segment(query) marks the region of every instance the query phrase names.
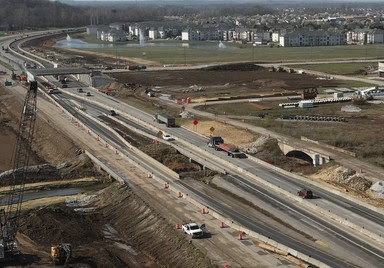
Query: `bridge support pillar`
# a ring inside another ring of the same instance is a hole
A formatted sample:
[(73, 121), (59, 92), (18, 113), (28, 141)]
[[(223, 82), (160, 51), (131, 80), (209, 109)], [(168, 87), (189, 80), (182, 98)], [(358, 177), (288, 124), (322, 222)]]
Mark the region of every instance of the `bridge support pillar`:
[(323, 164), (323, 156), (322, 158), (319, 154), (315, 154), (313, 157), (313, 164), (315, 167), (319, 165)]

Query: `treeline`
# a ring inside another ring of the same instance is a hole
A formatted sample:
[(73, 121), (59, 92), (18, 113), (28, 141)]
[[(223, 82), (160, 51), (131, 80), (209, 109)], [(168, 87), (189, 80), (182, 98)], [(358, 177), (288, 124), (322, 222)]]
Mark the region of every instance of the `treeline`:
[(86, 16), (84, 16), (86, 10), (83, 8), (77, 8), (62, 4), (59, 2), (53, 2), (46, 0), (0, 0), (0, 30), (34, 29), (50, 27), (73, 27), (87, 24), (88, 20)]
[(153, 21), (161, 21), (167, 16), (180, 16), (186, 18), (205, 18), (221, 16), (249, 15), (260, 14), (273, 13), (272, 9), (267, 8), (257, 5), (246, 4), (231, 5), (233, 4), (210, 5), (202, 6), (188, 5), (184, 6), (178, 5), (154, 5), (137, 6), (130, 4), (117, 6), (85, 6), (79, 5), (73, 6), (56, 1), (42, 0), (0, 0), (0, 30), (4, 31), (26, 29), (38, 29), (50, 27), (55, 27), (59, 28), (68, 27), (78, 27), (93, 24), (107, 24), (113, 22), (130, 22)]

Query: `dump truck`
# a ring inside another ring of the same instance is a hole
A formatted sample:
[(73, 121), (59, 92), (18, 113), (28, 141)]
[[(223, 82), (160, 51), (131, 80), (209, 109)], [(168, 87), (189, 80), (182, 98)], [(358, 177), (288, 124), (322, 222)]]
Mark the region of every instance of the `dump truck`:
[(154, 116), (154, 120), (159, 123), (163, 123), (166, 124), (167, 127), (172, 127), (176, 126), (175, 123), (175, 119), (166, 115), (157, 114)]
[(213, 149), (220, 151), (218, 150), (224, 151), (228, 154), (227, 155), (232, 157), (233, 158), (245, 158), (247, 157), (245, 153), (241, 152), (236, 146), (229, 144), (224, 143), (224, 140), (219, 136), (212, 136), (207, 144), (209, 146), (207, 147), (215, 148)]

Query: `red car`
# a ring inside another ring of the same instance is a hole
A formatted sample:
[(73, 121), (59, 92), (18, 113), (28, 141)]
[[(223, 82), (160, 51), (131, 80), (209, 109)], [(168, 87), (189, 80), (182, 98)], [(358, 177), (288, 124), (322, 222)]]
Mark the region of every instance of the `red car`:
[(298, 196), (300, 196), (304, 199), (311, 199), (313, 198), (313, 194), (311, 190), (305, 189), (301, 189), (303, 190), (298, 191)]

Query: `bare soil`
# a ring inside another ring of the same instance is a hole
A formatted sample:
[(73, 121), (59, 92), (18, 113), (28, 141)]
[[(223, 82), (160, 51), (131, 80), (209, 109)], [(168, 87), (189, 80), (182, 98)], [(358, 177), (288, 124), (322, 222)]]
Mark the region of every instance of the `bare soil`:
[[(58, 205), (50, 205), (49, 201), (45, 200), (40, 207), (22, 211), (20, 232), (17, 237), (23, 257), (23, 264), (32, 267), (51, 267), (51, 262), (49, 257), (50, 247), (62, 242), (71, 243), (74, 247), (74, 258), (70, 267), (211, 267), (211, 262), (193, 245), (189, 244), (185, 237), (177, 231), (143, 199), (135, 194), (130, 188), (118, 189), (118, 185), (114, 185), (102, 191), (90, 206), (97, 209), (89, 213), (79, 212), (62, 204)], [(76, 151), (78, 147), (65, 136), (58, 132), (51, 123), (40, 116), (36, 123), (34, 142), (32, 148), (37, 161), (31, 161), (31, 164), (51, 163), (56, 164), (67, 162), (70, 166), (59, 171), (50, 167), (46, 169), (35, 168), (31, 170), (31, 182), (50, 181), (88, 177), (97, 177), (102, 183), (107, 180), (106, 175), (96, 169), (86, 156), (77, 156)], [(0, 136), (6, 146), (1, 146), (2, 167), (5, 171), (10, 168), (10, 161), (9, 157), (13, 148), (9, 141), (16, 138), (14, 130), (17, 126), (18, 116), (21, 111), (21, 100), (17, 97), (1, 98), (1, 118), (2, 122)], [(187, 173), (196, 174), (200, 172), (200, 166), (192, 164), (188, 167), (182, 167), (186, 160), (179, 157), (181, 162), (168, 163)], [(151, 147), (150, 141), (143, 139), (138, 145), (150, 147), (149, 151), (158, 151)], [(131, 140), (139, 140), (137, 136), (131, 136)], [(50, 189), (50, 185), (45, 185), (43, 189)], [(144, 140), (148, 144), (141, 145)], [(129, 138), (129, 133), (124, 137)], [(66, 186), (73, 187), (70, 183)]]
[[(0, 99), (0, 164), (0, 173), (4, 171), (12, 168), (12, 160), (14, 149), (16, 142), (17, 138), (18, 124), (16, 123), (19, 117), (16, 113), (21, 113), (21, 104), (17, 103), (16, 98), (13, 97), (9, 98), (10, 97), (4, 88), (0, 86), (0, 90), (7, 98)], [(29, 162), (31, 165), (44, 163), (42, 157), (37, 154), (36, 151), (32, 151)]]
[(145, 153), (179, 174), (181, 178), (191, 178), (204, 181), (208, 181), (214, 177), (217, 173), (208, 169), (203, 170), (202, 166), (194, 162), (190, 162), (188, 158), (180, 153), (174, 148), (172, 146), (161, 143), (155, 143), (150, 139), (142, 136), (115, 122), (115, 121), (108, 119), (108, 117), (102, 116), (103, 120), (109, 124), (113, 128), (125, 139), (133, 145)]
[[(49, 121), (45, 121), (42, 117), (38, 117), (35, 126), (35, 133), (32, 145), (32, 155), (30, 163), (31, 165), (36, 164), (47, 163), (58, 164), (73, 159), (76, 155), (77, 146), (69, 139), (62, 136), (58, 130), (51, 126)], [(11, 142), (16, 140), (18, 128), (19, 128), (18, 123), (22, 108), (22, 103), (20, 99), (13, 96), (0, 101), (0, 111), (2, 111), (5, 125), (1, 124), (6, 129), (5, 133), (1, 132), (0, 136), (4, 135), (9, 138)], [(3, 155), (12, 155), (13, 150), (13, 146), (4, 145), (9, 149), (4, 148)], [(4, 168), (0, 167), (0, 171), (9, 169), (11, 167), (8, 166)], [(1, 143), (0, 146), (4, 146)]]
[[(331, 81), (317, 80), (315, 76), (294, 74), (283, 72), (269, 72), (267, 69), (260, 67), (253, 69), (247, 68), (247, 64), (229, 65), (231, 67), (223, 70), (219, 68), (206, 70), (167, 71), (149, 72), (133, 72), (112, 74), (112, 76), (122, 83), (140, 84), (145, 87), (161, 87), (162, 93), (170, 94), (177, 98), (184, 98), (189, 97), (193, 98), (231, 96), (254, 96), (268, 94), (276, 94), (300, 92), (305, 88), (325, 86), (336, 87), (339, 81)], [(198, 91), (191, 88), (195, 86), (202, 87), (202, 91)]]
[(199, 267), (211, 267), (210, 261), (172, 227), (167, 223), (166, 219), (151, 208), (149, 204), (128, 188), (118, 189), (118, 185), (114, 184), (100, 192), (96, 198), (87, 207), (98, 207), (90, 213), (76, 212), (73, 207), (68, 207), (63, 204), (58, 206), (33, 209), (24, 214), (20, 231), (38, 245), (39, 252), (32, 251), (34, 247), (24, 246), (25, 253), (30, 255), (27, 260), (34, 259), (31, 267), (39, 267), (43, 264), (49, 264), (51, 260), (47, 256), (51, 246), (64, 242), (73, 245), (74, 256), (68, 267)]

